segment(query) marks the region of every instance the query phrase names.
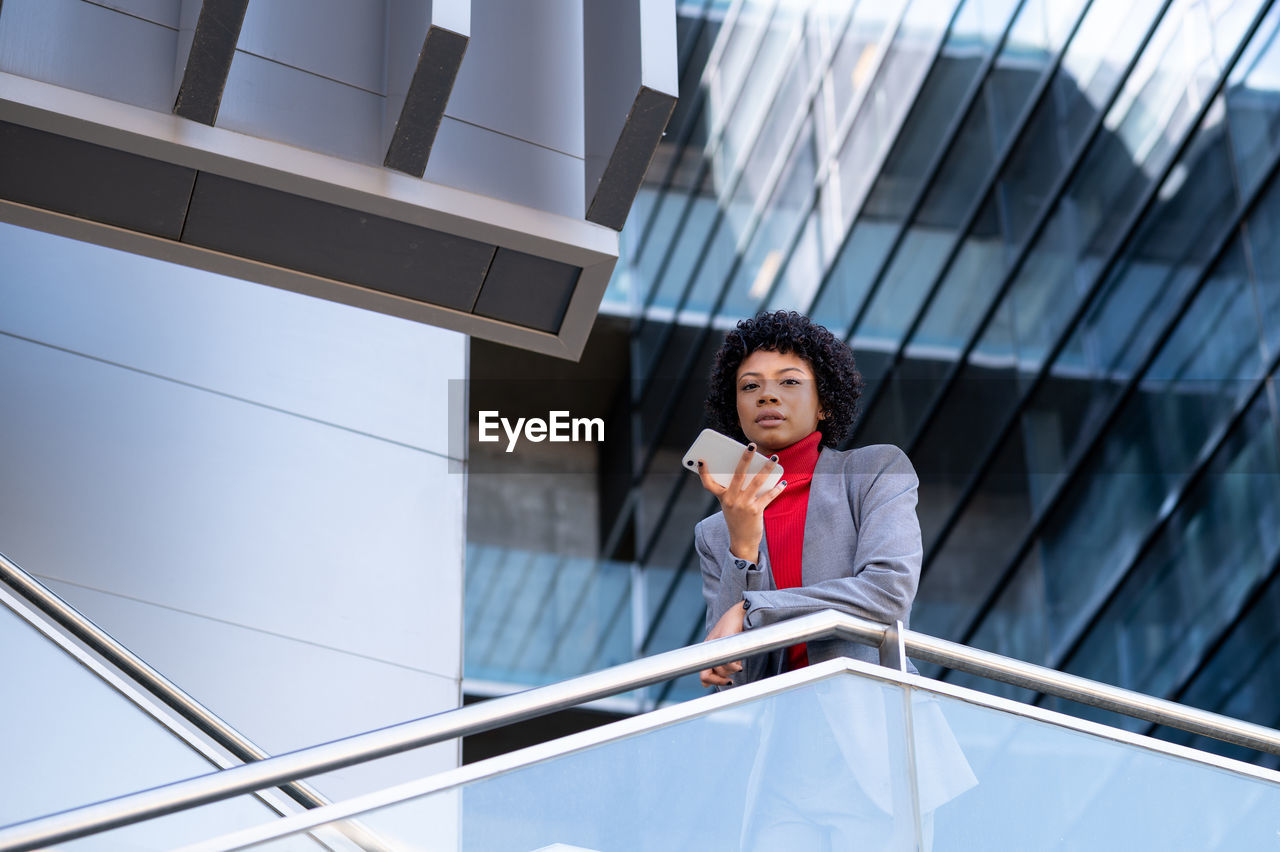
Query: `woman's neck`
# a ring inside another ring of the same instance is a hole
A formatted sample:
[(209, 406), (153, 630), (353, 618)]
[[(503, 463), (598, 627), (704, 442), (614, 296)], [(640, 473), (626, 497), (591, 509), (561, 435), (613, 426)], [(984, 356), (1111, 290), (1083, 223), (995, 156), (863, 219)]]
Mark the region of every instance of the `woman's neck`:
[(784, 477), (811, 473), (816, 463), (821, 447), (821, 432), (816, 431), (791, 445), (777, 451), (779, 462), (784, 471)]

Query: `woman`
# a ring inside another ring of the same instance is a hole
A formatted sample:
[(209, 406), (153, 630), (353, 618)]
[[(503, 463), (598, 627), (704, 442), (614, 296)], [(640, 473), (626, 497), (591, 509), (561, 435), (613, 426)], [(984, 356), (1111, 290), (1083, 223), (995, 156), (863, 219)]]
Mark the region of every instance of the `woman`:
[[(716, 484), (700, 461), (701, 484), (720, 501), (721, 511), (696, 525), (695, 540), (701, 563), (709, 640), (824, 609), (834, 609), (880, 623), (907, 622), (918, 582), (922, 550), (916, 507), (917, 477), (907, 456), (895, 446), (879, 445), (844, 451), (835, 449), (852, 429), (862, 382), (849, 347), (825, 328), (796, 313), (779, 311), (742, 321), (726, 337), (714, 360), (707, 402), (712, 427), (749, 445), (728, 487)], [(877, 649), (844, 640), (823, 640), (701, 671), (703, 685), (722, 687), (755, 680), (801, 666), (841, 656), (877, 662)], [(785, 478), (765, 494), (756, 495), (773, 465), (748, 478), (743, 472), (750, 453), (758, 450), (782, 465)]]

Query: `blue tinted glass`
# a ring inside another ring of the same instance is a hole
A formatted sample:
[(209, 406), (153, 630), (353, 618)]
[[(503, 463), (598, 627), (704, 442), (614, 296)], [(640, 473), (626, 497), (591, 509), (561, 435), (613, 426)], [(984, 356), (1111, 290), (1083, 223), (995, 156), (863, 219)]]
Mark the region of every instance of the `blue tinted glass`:
[[(1280, 621), (1274, 614), (1280, 611), (1280, 561), (1272, 561), (1263, 584), (1251, 597), (1244, 611), (1203, 667), (1197, 672), (1180, 697), (1184, 703), (1273, 728), (1280, 724)], [(1181, 732), (1162, 731), (1167, 738), (1241, 759), (1254, 760), (1273, 767), (1280, 763), (1275, 755), (1260, 755), (1249, 750)]]
[(578, 849), (816, 850), (869, 848), (878, 850), (1083, 849), (1116, 852), (1147, 848), (1212, 850), (1265, 849), (1273, 838), (1280, 788), (1272, 779), (1154, 748), (1149, 740), (1122, 741), (1047, 719), (997, 709), (981, 699), (932, 694), (850, 672), (726, 707), (708, 703), (705, 715), (661, 719), (630, 733), (617, 729), (578, 739), (571, 751), (535, 753), (505, 771), (497, 767), (469, 780), (460, 774), (453, 785), (357, 815), (376, 832), (398, 825), (403, 846), (440, 836), (440, 821), (422, 817), (433, 810), (460, 820), (457, 830), (465, 850)]
[(1038, 539), (1044, 573), (1049, 635), (1055, 643), (1074, 634), (1101, 602), (1123, 567), (1136, 557), (1142, 531), (1149, 527), (1167, 496), (1184, 481), (1211, 434), (1233, 410), (1251, 378), (1258, 377), (1256, 328), (1249, 285), (1237, 275), (1213, 276), (1144, 381), (1126, 401), (1112, 427), (1072, 481)]
[[(701, 594), (701, 576), (696, 555), (692, 554), (684, 569), (674, 576), (674, 586), (665, 590), (661, 608), (658, 612), (658, 620), (648, 625), (646, 655), (678, 648), (702, 640), (706, 632), (704, 625), (706, 609)], [(691, 529), (688, 536), (692, 539)]]
[[(1018, 273), (1006, 298), (1013, 300), (1020, 357), (1027, 361), (1038, 361), (1054, 343), (1082, 293), (1088, 293), (1098, 268), (1125, 234), (1128, 223), (1152, 188), (1151, 176), (1161, 173), (1204, 98), (1200, 89), (1210, 86), (1221, 70), (1204, 39), (1187, 42), (1188, 33), (1221, 22), (1202, 19), (1202, 7), (1192, 5), (1181, 17), (1172, 15), (1162, 24), (1120, 99), (1108, 115), (1101, 135), (1095, 138), (1082, 165)], [(1197, 180), (1190, 185), (1202, 189), (1195, 211), (1201, 215), (1233, 207), (1231, 172), (1222, 151), (1206, 162), (1199, 158), (1221, 136), (1222, 110), (1210, 113), (1195, 136), (1202, 144), (1192, 146), (1181, 168), (1197, 167)], [(1164, 205), (1159, 211), (1170, 225), (1176, 225), (1177, 210)], [(1169, 192), (1186, 184), (1165, 184)], [(1165, 240), (1178, 238), (1168, 227)], [(1193, 226), (1192, 234), (1204, 231)]]
[(1280, 123), (1277, 119), (1276, 93), (1280, 88), (1280, 46), (1277, 42), (1277, 35), (1280, 31), (1280, 9), (1272, 8), (1231, 74), (1226, 91), (1232, 147), (1240, 184), (1246, 188), (1254, 185), (1265, 176), (1270, 153), (1280, 145)]
[(717, 300), (735, 256), (736, 248), (736, 237), (725, 218), (721, 218), (714, 230), (711, 240), (702, 242), (699, 266), (695, 267), (696, 277), (688, 294), (682, 305), (682, 311), (690, 315), (691, 324), (700, 318), (704, 324), (709, 312)]
[(829, 272), (810, 314), (813, 319), (841, 336), (845, 334), (861, 305), (876, 271), (883, 260), (897, 231), (894, 225), (864, 219), (854, 225)]
[[(631, 659), (629, 604), (631, 591), (630, 573), (627, 566), (602, 560), (593, 563), (583, 583), (572, 591), (572, 609), (567, 612), (544, 656), (540, 646), (537, 653), (527, 655), (528, 662), (524, 672), (527, 678), (515, 682), (534, 684), (551, 683), (598, 669), (608, 664), (607, 660), (622, 662)], [(620, 626), (625, 632), (621, 635), (617, 632)]]
[[(465, 594), (465, 677), (514, 684), (540, 685), (600, 668), (602, 658), (622, 662), (632, 658), (628, 628), (620, 637), (614, 633), (614, 621), (619, 619), (629, 626), (630, 568), (623, 563), (470, 543), (467, 550), (467, 580)], [(534, 590), (513, 595), (516, 589)]]
[(816, 168), (813, 147), (812, 122), (807, 121), (766, 209), (763, 220), (752, 236), (751, 241), (728, 286), (728, 291), (718, 312), (721, 320), (734, 321), (754, 314), (771, 291), (786, 254), (794, 240), (796, 231), (803, 223), (812, 200), (812, 190)]
[[(803, 73), (803, 63), (796, 61), (796, 51), (800, 44), (798, 37), (804, 17), (793, 4), (786, 3), (779, 6), (751, 60), (742, 89), (726, 117), (720, 149), (716, 156), (714, 168), (718, 178), (727, 184), (731, 181), (741, 159), (756, 155), (761, 132), (770, 124), (767, 120), (782, 121), (795, 111), (795, 103), (782, 104), (775, 101), (775, 96), (785, 79)], [(776, 106), (779, 111), (787, 111), (787, 116), (767, 114)], [(717, 120), (713, 113), (713, 125)], [(749, 169), (744, 176), (750, 177)]]
[[(940, 352), (945, 350), (951, 359), (957, 358), (977, 328), (987, 304), (975, 296), (974, 289), (991, 271), (1004, 265), (1008, 251), (1007, 246), (992, 232), (995, 212), (991, 206), (985, 204), (976, 227), (964, 240), (950, 264), (933, 300), (929, 305), (911, 341), (911, 347)], [(937, 250), (950, 249), (952, 241), (944, 234), (936, 232)], [(936, 275), (930, 275), (928, 282), (932, 283)], [(924, 285), (916, 282), (913, 289)]]
[(934, 228), (914, 226), (908, 232), (870, 303), (862, 321), (855, 330), (854, 344), (896, 348), (903, 340), (913, 319), (920, 310), (932, 284), (945, 263), (954, 244), (953, 234)]
[(636, 274), (644, 283), (640, 289), (646, 298), (641, 300), (642, 305), (651, 300), (670, 301), (671, 296), (656, 290), (651, 297), (648, 292), (659, 283), (659, 274), (665, 271), (668, 277), (678, 277), (680, 272), (687, 270), (687, 265), (673, 269), (665, 268), (669, 263), (668, 255), (673, 249), (672, 242), (688, 251), (690, 239), (696, 237), (679, 228), (696, 215), (695, 211), (714, 211), (715, 205), (712, 200), (682, 193), (665, 193), (658, 206), (657, 213), (643, 253), (637, 257), (626, 258), (633, 266)]
[[(1153, 320), (1170, 314), (1195, 278), (1194, 263), (1204, 258), (1221, 233), (1222, 221), (1237, 202), (1221, 142), (1222, 113), (1211, 110), (1187, 154), (1187, 162), (1196, 164), (1198, 180), (1191, 182), (1175, 170), (1160, 199), (1165, 201), (1152, 209), (1129, 256), (1150, 258), (1142, 262), (1132, 260), (1116, 267), (1121, 274), (1113, 277), (1078, 334), (1096, 335), (1099, 322), (1118, 333), (1099, 341), (1074, 339), (1066, 348), (1067, 357), (1097, 356), (1111, 345), (1130, 358), (1146, 356), (1141, 346), (1133, 346), (1134, 332), (1152, 337), (1159, 331)], [(1017, 326), (1018, 352), (1033, 369), (1071, 310), (1073, 294), (1080, 291), (1075, 279), (1087, 274), (1091, 264), (1062, 250), (1070, 241), (1069, 229), (1051, 226), (1010, 294)], [(1088, 412), (1105, 410), (1114, 395), (1114, 382), (1084, 382), (1074, 385), (1087, 393), (1064, 392), (1064, 382), (1050, 382), (1043, 385), (1025, 416), (1029, 456), (1052, 480), (1083, 426), (1097, 422)], [(978, 351), (992, 356), (1003, 350), (1000, 329), (990, 329)], [(1215, 302), (1234, 306), (1237, 323), (1246, 304), (1238, 298)], [(1163, 272), (1159, 260), (1182, 252), (1180, 262)], [(1238, 347), (1228, 347), (1227, 360), (1242, 357)], [(1217, 289), (1211, 288), (1209, 299), (1218, 299)], [(1217, 180), (1211, 166), (1219, 164)], [(1049, 493), (1049, 489), (1040, 487), (1035, 493)], [(1205, 318), (1215, 313), (1200, 311)]]
[(994, 48), (1016, 4), (1003, 0), (967, 0), (957, 13), (955, 20), (878, 177), (864, 208), (864, 215), (901, 219), (920, 190), (928, 168), (946, 137), (945, 131), (955, 122), (970, 90), (978, 81), (978, 73)]
[(1254, 589), (1280, 553), (1280, 461), (1277, 457), (1277, 431), (1264, 395), (1259, 395), (1249, 412), (1216, 453), (1206, 471), (1163, 526), (1159, 537), (1132, 569), (1072, 660), (1070, 671), (1151, 694), (1163, 695), (1190, 673), (1210, 642), (1236, 617), (1248, 593)]
[[(1267, 350), (1274, 353), (1280, 346), (1280, 242), (1275, 238), (1280, 232), (1280, 192), (1273, 177), (1249, 217), (1249, 225), (1244, 232), (1245, 243), (1253, 269), (1252, 283), (1254, 288), (1258, 314), (1257, 319)], [(1268, 168), (1276, 168), (1276, 156), (1280, 151), (1278, 147), (1269, 153)], [(1276, 116), (1280, 119), (1280, 105)]]
[(1062, 50), (1073, 26), (1088, 6), (1083, 0), (1029, 0), (1023, 6), (999, 55), (984, 92), (989, 108), (996, 145), (1002, 149), (1018, 122), (1028, 109), (1030, 97), (1043, 73), (1049, 69), (1055, 55)]
[(700, 255), (705, 246), (709, 231), (717, 220), (718, 207), (713, 198), (695, 197), (690, 199), (688, 207), (672, 217), (672, 226), (676, 231), (673, 245), (666, 245), (663, 250), (666, 254), (655, 268), (655, 274), (661, 274), (652, 291), (649, 313), (667, 319), (682, 303)]
[(806, 314), (822, 281), (823, 260), (831, 251), (824, 243), (821, 204), (817, 203), (809, 216), (774, 287), (766, 308), (767, 311), (792, 310)]

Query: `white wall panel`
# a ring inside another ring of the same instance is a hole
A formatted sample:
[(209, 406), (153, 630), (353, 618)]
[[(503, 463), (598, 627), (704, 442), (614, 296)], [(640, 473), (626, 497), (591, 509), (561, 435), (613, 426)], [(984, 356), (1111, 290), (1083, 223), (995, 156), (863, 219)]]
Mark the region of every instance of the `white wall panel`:
[(583, 160), (451, 118), (446, 113), (438, 131), (425, 174), (427, 180), (578, 219), (585, 215)]
[(177, 29), (180, 23), (182, 0), (84, 0), (92, 3), (129, 14), (158, 24)]
[(9, 225), (0, 225), (0, 255), (5, 261), (0, 278), (0, 331), (32, 339), (441, 454), (448, 453), (446, 401), (449, 381), (466, 376), (466, 336), (384, 315)]
[(173, 29), (81, 0), (4, 0), (0, 24), (0, 70), (139, 106), (167, 112), (172, 109), (176, 91), (172, 83), (178, 33)]
[[(0, 779), (0, 825), (5, 825), (208, 773), (216, 767), (134, 703), (8, 609), (0, 608), (0, 677), (5, 699), (0, 705), (0, 752), (4, 757), (4, 771)], [(235, 825), (249, 827), (274, 817), (261, 801), (240, 797), (220, 804), (211, 814), (202, 808), (187, 812), (176, 827), (168, 817), (150, 829), (128, 831), (128, 842), (98, 843), (98, 848), (172, 848), (178, 842), (195, 842)]]
[[(93, 621), (270, 754), (278, 754), (428, 715), (459, 703), (459, 682), (336, 650), (60, 582), (47, 581), (51, 589), (82, 611), (93, 613)], [(327, 774), (317, 784), (319, 790), (336, 800), (457, 766), (459, 744), (447, 742), (361, 767)]]
[(458, 677), (463, 536), (463, 476), (449, 473), (441, 457), (13, 338), (0, 337), (0, 398), (6, 399), (6, 415), (0, 427), (1, 472), (6, 485), (0, 496), (0, 548), (35, 573), (453, 678)]
[(384, 97), (243, 52), (238, 50), (232, 62), (217, 121), (218, 126), (359, 162), (381, 164), (385, 152), (380, 148)]
[(538, 0), (534, 2), (510, 2), (506, 0), (471, 0), (471, 38), (446, 110), (445, 114), (580, 158), (584, 156), (583, 125), (583, 41), (582, 0)]
[(237, 49), (376, 93), (385, 94), (384, 53), (386, 31), (385, 0), (260, 0), (249, 3), (238, 43)]

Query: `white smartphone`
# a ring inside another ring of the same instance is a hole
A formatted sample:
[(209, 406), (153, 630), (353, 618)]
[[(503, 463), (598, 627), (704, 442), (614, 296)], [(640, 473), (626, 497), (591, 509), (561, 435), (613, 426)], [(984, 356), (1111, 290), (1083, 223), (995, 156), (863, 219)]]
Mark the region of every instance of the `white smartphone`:
[[(682, 459), (682, 466), (694, 473), (698, 473), (697, 460), (701, 459), (707, 464), (712, 480), (727, 488), (747, 446), (714, 430), (707, 428), (700, 433)], [(748, 464), (747, 475), (751, 476), (770, 463), (770, 459), (756, 451)], [(777, 465), (767, 477), (759, 493), (763, 493), (773, 488), (783, 476), (782, 466)]]

